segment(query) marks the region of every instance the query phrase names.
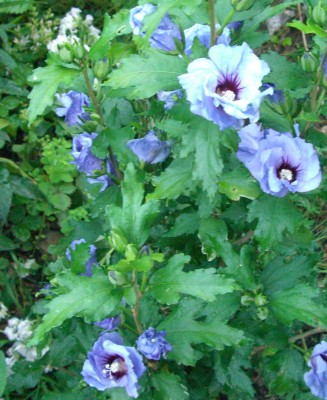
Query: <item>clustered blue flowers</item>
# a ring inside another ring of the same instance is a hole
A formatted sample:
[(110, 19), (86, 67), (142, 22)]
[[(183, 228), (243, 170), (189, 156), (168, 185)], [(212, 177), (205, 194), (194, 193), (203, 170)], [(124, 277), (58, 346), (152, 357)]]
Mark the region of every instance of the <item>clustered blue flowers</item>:
[(128, 141), (127, 146), (139, 159), (147, 163), (152, 164), (158, 163), (164, 161), (168, 156), (170, 152), (171, 146), (169, 141), (163, 141), (159, 140), (154, 131), (151, 131), (141, 139), (135, 139)]
[[(104, 332), (95, 343), (92, 349), (88, 354), (82, 370), (82, 374), (86, 383), (95, 388), (101, 391), (115, 387), (124, 387), (128, 395), (135, 398), (138, 397), (138, 391), (139, 387), (138, 380), (144, 373), (146, 369), (141, 356), (134, 347), (124, 346), (122, 337), (116, 332), (108, 333)], [(159, 360), (161, 356), (165, 357), (167, 353), (172, 350), (172, 346), (165, 339), (166, 332), (162, 331), (158, 332), (153, 328), (150, 328), (140, 335), (137, 341), (137, 348), (145, 357), (151, 360)], [(96, 324), (105, 329), (116, 329), (116, 325), (120, 321), (119, 317), (113, 317), (102, 321)]]
[(304, 380), (306, 384), (310, 389), (312, 394), (318, 397), (323, 400), (327, 400), (327, 342), (323, 341), (321, 343), (316, 345), (313, 350), (312, 354), (308, 362), (308, 366), (312, 369), (304, 374)]
[(81, 124), (83, 121), (91, 119), (89, 113), (84, 110), (84, 107), (89, 107), (90, 103), (89, 98), (83, 93), (77, 92), (72, 90), (67, 93), (61, 95), (57, 95), (57, 100), (64, 106), (60, 108), (56, 108), (55, 112), (59, 116), (64, 118), (66, 123), (69, 127)]

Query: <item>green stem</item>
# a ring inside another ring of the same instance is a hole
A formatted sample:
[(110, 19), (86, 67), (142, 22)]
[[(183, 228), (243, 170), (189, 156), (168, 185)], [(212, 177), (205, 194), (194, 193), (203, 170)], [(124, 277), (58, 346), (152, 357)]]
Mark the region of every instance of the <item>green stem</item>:
[(208, 0), (209, 11), (210, 27), (211, 31), (210, 42), (210, 47), (216, 44), (216, 38), (217, 37), (216, 32), (216, 26), (215, 7), (215, 1), (213, 0)]
[[(96, 110), (96, 111), (100, 118), (101, 124), (105, 127), (106, 127), (106, 123), (99, 103), (96, 97), (91, 84), (87, 71), (87, 67), (86, 67), (82, 69), (83, 73), (83, 74), (87, 88), (90, 97)], [(120, 170), (112, 149), (110, 145), (109, 147), (109, 156), (110, 160), (113, 165), (118, 177), (119, 181), (123, 181), (123, 176), (121, 171)]]
[(233, 8), (229, 13), (220, 27), (217, 33), (217, 37), (218, 36), (222, 33), (224, 29), (232, 19), (236, 12)]
[(133, 288), (136, 296), (136, 300), (135, 305), (132, 312), (135, 325), (139, 334), (142, 334), (143, 330), (141, 324), (139, 320), (140, 303), (142, 296), (142, 294), (139, 288), (137, 280), (137, 272), (133, 270)]
[(327, 332), (327, 330), (326, 328), (322, 328), (318, 327), (300, 334), (292, 337), (289, 340), (290, 343), (293, 343), (297, 341), (297, 340), (301, 340), (305, 338), (313, 335)]

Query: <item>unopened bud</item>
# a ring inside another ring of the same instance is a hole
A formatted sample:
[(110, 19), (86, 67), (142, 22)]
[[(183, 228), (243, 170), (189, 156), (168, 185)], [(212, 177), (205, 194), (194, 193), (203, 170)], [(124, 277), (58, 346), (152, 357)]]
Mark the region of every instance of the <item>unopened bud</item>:
[(305, 52), (301, 58), (301, 65), (304, 71), (307, 72), (313, 72), (317, 69), (318, 65), (318, 60), (313, 56), (311, 52)]
[(128, 241), (127, 240), (122, 233), (115, 231), (114, 230), (108, 238), (109, 243), (112, 248), (121, 253), (124, 253), (125, 250), (127, 245), (128, 245)]
[(265, 307), (262, 307), (258, 308), (256, 312), (257, 316), (260, 320), (264, 320), (268, 318), (269, 312), (269, 310)]
[(243, 295), (241, 298), (241, 304), (244, 306), (250, 306), (253, 302), (253, 298), (251, 296), (247, 295)]
[(249, 9), (253, 6), (254, 2), (254, 0), (231, 0), (231, 4), (234, 10), (237, 11), (244, 11)]
[(85, 54), (85, 50), (83, 46), (80, 44), (75, 44), (73, 48), (75, 57), (77, 59), (83, 59)]
[(111, 283), (116, 286), (120, 286), (124, 284), (126, 281), (126, 277), (125, 279), (124, 275), (119, 272), (115, 271), (109, 271), (108, 274), (108, 278)]
[(105, 79), (107, 77), (109, 70), (109, 63), (107, 59), (102, 59), (104, 60), (99, 60), (95, 62), (93, 66), (93, 70), (95, 77), (101, 80)]
[(71, 51), (65, 47), (64, 47), (59, 50), (59, 56), (62, 62), (63, 61), (65, 63), (71, 63), (73, 61), (73, 57)]
[(315, 23), (321, 26), (324, 26), (326, 22), (326, 12), (322, 6), (318, 3), (313, 9), (312, 14), (312, 18)]
[(137, 258), (137, 254), (138, 254), (137, 250), (133, 244), (129, 244), (126, 246), (125, 253), (125, 258), (129, 261), (133, 261)]
[(260, 294), (256, 296), (254, 301), (255, 301), (256, 306), (261, 307), (265, 305), (266, 303), (267, 305), (267, 300), (265, 296), (262, 294)]

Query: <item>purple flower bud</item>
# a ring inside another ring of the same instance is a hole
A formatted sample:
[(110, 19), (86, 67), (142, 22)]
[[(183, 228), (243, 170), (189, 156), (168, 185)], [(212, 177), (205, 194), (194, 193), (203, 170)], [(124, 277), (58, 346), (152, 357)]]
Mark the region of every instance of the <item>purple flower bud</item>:
[(182, 98), (183, 96), (183, 91), (180, 89), (172, 91), (161, 91), (157, 93), (158, 100), (166, 102), (165, 103), (164, 108), (166, 109), (164, 110), (169, 110), (173, 108), (174, 104), (175, 105), (178, 98)]
[(88, 357), (83, 366), (82, 374), (86, 383), (100, 391), (116, 387), (125, 387), (127, 394), (132, 397), (137, 398), (139, 385), (137, 380), (145, 371), (145, 367), (139, 353), (132, 347), (123, 346), (123, 340), (119, 334), (114, 332), (102, 334), (95, 343), (92, 349), (88, 354)]
[[(184, 30), (185, 42), (185, 49), (184, 51), (186, 55), (190, 57), (192, 53), (192, 48), (195, 38), (198, 38), (201, 43), (208, 49), (210, 48), (211, 33), (211, 29), (209, 25), (196, 24), (189, 28)], [(230, 35), (230, 29), (224, 28), (223, 33), (216, 39), (216, 44), (223, 44), (229, 46), (231, 40)], [(217, 31), (221, 26), (217, 23), (216, 27)]]
[[(86, 276), (91, 277), (92, 275), (92, 268), (94, 264), (97, 264), (96, 255), (96, 248), (93, 244), (89, 246), (89, 251), (90, 257), (87, 262), (86, 261), (85, 268), (86, 272), (81, 274), (82, 276)], [(67, 249), (66, 252), (66, 257), (68, 261), (72, 261), (71, 250), (74, 251), (78, 245), (82, 243), (86, 243), (87, 242), (83, 239), (78, 239), (80, 240), (74, 240)]]
[(127, 146), (139, 159), (148, 163), (153, 164), (164, 161), (168, 156), (170, 152), (171, 144), (167, 141), (163, 141), (159, 140), (154, 132), (150, 131), (147, 135), (140, 139), (136, 139), (128, 141)]
[(273, 94), (267, 96), (271, 103), (284, 103), (285, 99), (284, 92), (281, 90), (276, 90), (275, 87), (277, 85), (269, 83), (264, 83), (262, 86), (263, 89), (266, 90), (270, 88), (273, 88), (274, 91)]
[(91, 134), (84, 132), (73, 138), (72, 149), (71, 153), (74, 159), (73, 164), (75, 164), (80, 172), (83, 172), (89, 175), (93, 174), (93, 171), (102, 169), (102, 160), (92, 154), (91, 149), (94, 140), (97, 136), (96, 132)]
[(299, 135), (296, 125), (297, 135), (295, 139), (290, 132), (280, 133), (270, 129), (263, 131), (255, 124), (251, 124), (237, 132), (241, 140), (238, 151), (236, 154), (239, 160), (244, 163), (254, 177), (258, 180), (262, 190), (266, 193), (279, 197), (283, 197), (289, 192), (305, 192), (310, 191), (318, 187), (321, 181), (321, 173), (320, 166), (317, 154), (311, 143), (306, 143)]
[(263, 92), (259, 90), (262, 84), (261, 80), (270, 70), (266, 62), (262, 61), (257, 57), (246, 43), (241, 46), (226, 46), (222, 44), (216, 45), (209, 49), (209, 59), (203, 58), (196, 59), (189, 64), (188, 69), (188, 73), (179, 76), (179, 82), (186, 92), (187, 98), (191, 105), (191, 112), (201, 116), (217, 124), (221, 130), (228, 128), (239, 128), (243, 126), (245, 118), (255, 123), (259, 118), (259, 107), (264, 96), (274, 93), (272, 87)]
[[(92, 184), (102, 184), (102, 185), (99, 192), (103, 192), (107, 187), (112, 186), (114, 182), (113, 182), (112, 178), (108, 175), (101, 175), (101, 176), (94, 178), (88, 178), (88, 182)], [(109, 174), (116, 176), (116, 172), (113, 165), (109, 159), (106, 162), (106, 169)]]
[(323, 341), (315, 346), (313, 352), (309, 361), (308, 362), (308, 366), (312, 369), (304, 374), (304, 380), (306, 384), (310, 389), (312, 394), (322, 399), (327, 399), (327, 342)]
[(97, 322), (94, 323), (94, 325), (98, 326), (103, 329), (108, 330), (114, 330), (118, 328), (118, 327), (121, 323), (121, 319), (119, 315), (116, 316), (111, 318), (107, 318), (101, 321)]
[(77, 92), (72, 90), (65, 94), (57, 95), (58, 101), (65, 107), (61, 108), (56, 108), (55, 112), (59, 117), (65, 116), (65, 122), (69, 127), (83, 123), (82, 119), (83, 120), (89, 120), (90, 118), (89, 113), (84, 111), (84, 106), (90, 107), (90, 103), (88, 97), (83, 93)]
[(140, 335), (136, 342), (138, 350), (147, 358), (153, 360), (159, 360), (162, 355), (165, 359), (167, 352), (172, 351), (172, 345), (165, 340), (166, 332), (164, 331), (159, 331), (157, 332), (155, 328), (150, 327)]
[[(168, 14), (165, 14), (158, 26), (152, 35), (149, 40), (151, 47), (161, 50), (168, 51), (172, 51), (176, 49), (174, 39), (182, 40), (181, 33), (177, 25), (173, 23)], [(143, 36), (145, 35), (145, 31), (143, 29), (143, 21), (144, 17), (155, 12), (156, 8), (153, 4), (148, 3), (141, 6), (138, 6), (130, 10), (130, 23), (133, 33), (133, 34)]]
[(233, 31), (236, 32), (241, 29), (242, 25), (243, 25), (244, 21), (235, 21), (230, 23), (226, 26), (231, 30), (235, 30)]

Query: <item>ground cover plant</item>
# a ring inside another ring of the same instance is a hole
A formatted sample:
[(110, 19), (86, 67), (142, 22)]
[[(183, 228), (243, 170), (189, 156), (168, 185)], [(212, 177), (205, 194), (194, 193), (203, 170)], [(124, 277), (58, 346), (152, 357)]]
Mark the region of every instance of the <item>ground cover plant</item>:
[(68, 400), (72, 399), (215, 400), (258, 399), (285, 400), (327, 399), (326, 222), (326, 171), (327, 0), (286, 1), (260, 0), (175, 0), (88, 2), (39, 2), (0, 1), (1, 74), (0, 145), (0, 328), (0, 395), (3, 399)]

